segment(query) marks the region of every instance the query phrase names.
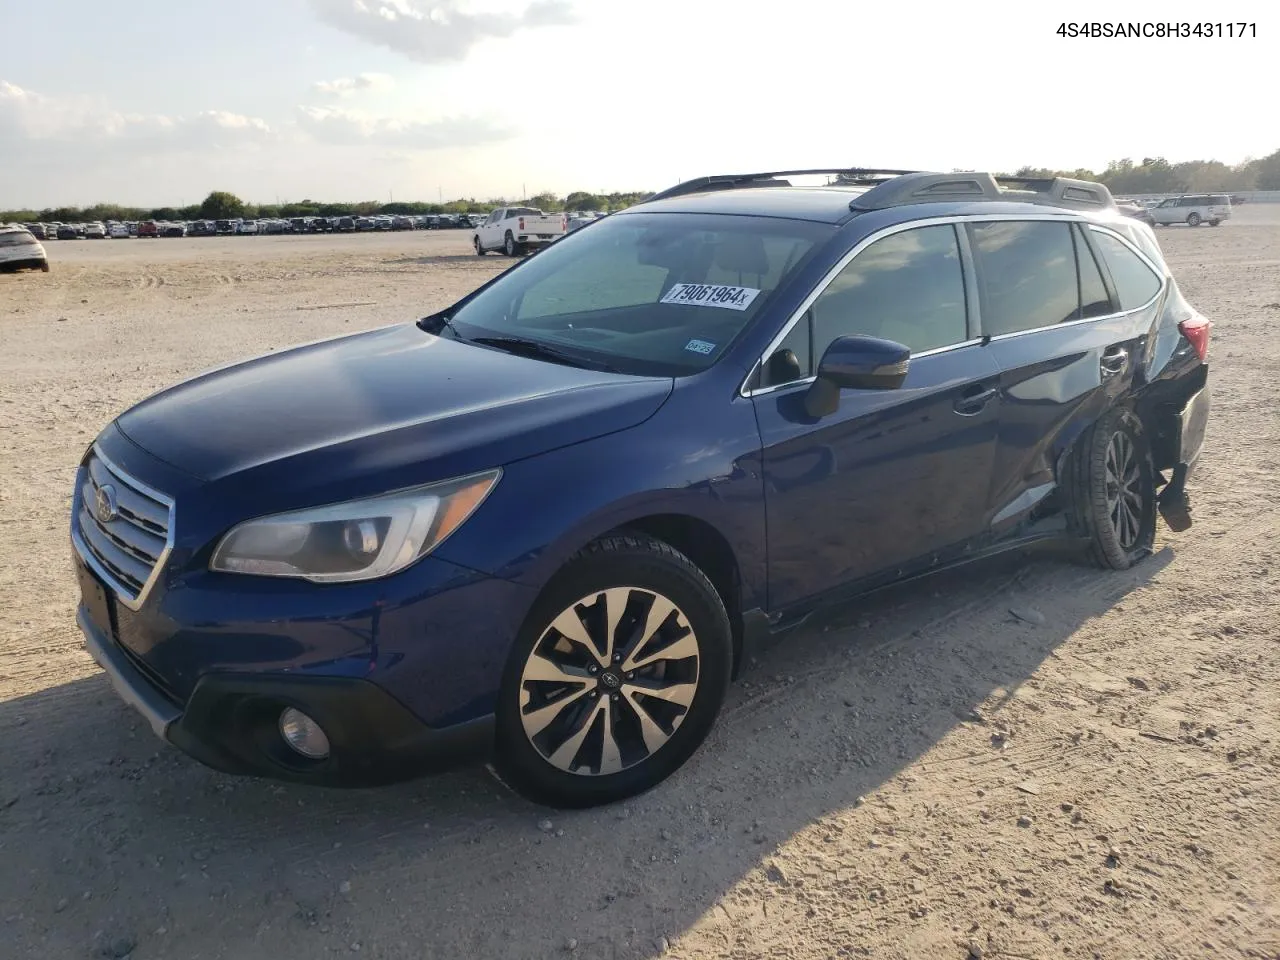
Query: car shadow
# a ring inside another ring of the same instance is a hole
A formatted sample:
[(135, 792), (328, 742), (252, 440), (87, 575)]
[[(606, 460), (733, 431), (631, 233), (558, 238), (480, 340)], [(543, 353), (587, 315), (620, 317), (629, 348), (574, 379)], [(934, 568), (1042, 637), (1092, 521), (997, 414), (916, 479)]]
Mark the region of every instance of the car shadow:
[(794, 835), (868, 798), (966, 724), (965, 749), (989, 752), (1002, 707), (1080, 625), (1104, 612), (1158, 573), (1174, 556), (1167, 547), (1130, 572), (1091, 571), (1052, 552), (1009, 555), (889, 590), (825, 614), (798, 631), (752, 652), (709, 741), (686, 767), (650, 793), (610, 807), (568, 813), (536, 807), (514, 796), (481, 770), (468, 770), (379, 790), (330, 790), (227, 777), (201, 767), (158, 742), (99, 674), (0, 704), (0, 851), (0, 902), (21, 920), (5, 928), (18, 956), (70, 956), (132, 942), (138, 956), (309, 957), (333, 949), (361, 949), (376, 956), (520, 958), (555, 955), (570, 947), (584, 957), (649, 958), (708, 915)]

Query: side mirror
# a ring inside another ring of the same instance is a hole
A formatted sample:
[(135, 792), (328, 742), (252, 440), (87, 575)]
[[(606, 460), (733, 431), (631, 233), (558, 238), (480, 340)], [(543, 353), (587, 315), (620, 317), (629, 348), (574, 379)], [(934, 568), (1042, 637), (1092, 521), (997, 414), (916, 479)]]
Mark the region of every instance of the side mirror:
[(910, 348), (898, 342), (866, 336), (845, 336), (834, 339), (822, 356), (815, 380), (805, 397), (806, 412), (812, 417), (819, 418), (830, 415), (838, 409), (840, 389), (886, 390), (900, 388), (908, 372)]

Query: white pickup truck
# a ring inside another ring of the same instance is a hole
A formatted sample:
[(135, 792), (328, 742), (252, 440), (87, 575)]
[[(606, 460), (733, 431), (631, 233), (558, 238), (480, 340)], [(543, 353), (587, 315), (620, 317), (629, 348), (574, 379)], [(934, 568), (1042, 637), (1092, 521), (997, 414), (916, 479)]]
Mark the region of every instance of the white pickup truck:
[(508, 256), (516, 256), (546, 245), (563, 236), (567, 231), (567, 220), (563, 214), (545, 214), (536, 208), (519, 206), (494, 209), (473, 233), (473, 244), (477, 255), (483, 255), (491, 250), (501, 250)]

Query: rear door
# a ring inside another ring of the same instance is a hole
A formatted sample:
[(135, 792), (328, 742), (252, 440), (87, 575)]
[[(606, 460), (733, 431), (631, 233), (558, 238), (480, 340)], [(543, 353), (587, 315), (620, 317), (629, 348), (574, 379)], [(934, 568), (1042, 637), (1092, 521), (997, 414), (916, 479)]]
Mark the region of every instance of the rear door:
[[(971, 330), (972, 297), (962, 264), (962, 238), (954, 224), (945, 223), (894, 231), (867, 244), (816, 290), (811, 304), (770, 352), (752, 395), (762, 439), (767, 523), (770, 610), (779, 610), (852, 582), (879, 575), (888, 576), (963, 540), (982, 527), (987, 507), (999, 416), (998, 367)], [(891, 338), (913, 349), (905, 385), (896, 390), (842, 390), (837, 412), (816, 420), (806, 413), (804, 400), (820, 357), (834, 337), (859, 334)]]
[(1044, 218), (975, 222), (968, 225), (978, 275), (983, 333), (991, 336), (988, 347), (1000, 369), (1002, 409), (994, 468), (991, 533), (998, 537), (1014, 531), (1058, 488), (1060, 457), (1083, 431), (1130, 391), (1144, 366), (1149, 337), (1162, 300), (1163, 280), (1120, 234), (1082, 222)]

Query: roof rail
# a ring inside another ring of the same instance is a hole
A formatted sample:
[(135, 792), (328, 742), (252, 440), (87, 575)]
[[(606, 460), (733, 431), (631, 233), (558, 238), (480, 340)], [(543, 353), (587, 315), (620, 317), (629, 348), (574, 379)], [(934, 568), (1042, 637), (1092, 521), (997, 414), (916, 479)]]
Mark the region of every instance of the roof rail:
[[(705, 176), (684, 182), (653, 195), (643, 202), (650, 202), (688, 194), (748, 187), (784, 187), (792, 185), (781, 177), (824, 175), (837, 177), (839, 182), (849, 183), (877, 182), (878, 178), (898, 176), (913, 172), (901, 170), (881, 170), (870, 168), (834, 168), (802, 169), (754, 173)], [(857, 180), (852, 178), (869, 178)]]
[(948, 201), (1028, 202), (1054, 206), (1088, 209), (1100, 209), (1114, 206), (1114, 201), (1107, 187), (1099, 183), (1061, 177), (1043, 178), (995, 177), (988, 173), (965, 172), (948, 174), (932, 173), (912, 173), (884, 181), (849, 202), (850, 210), (865, 211), (918, 203)]
[(824, 168), (707, 176), (683, 182), (651, 196), (644, 203), (690, 194), (750, 187), (791, 187), (788, 176), (832, 175), (838, 185), (870, 187), (848, 205), (852, 211), (867, 211), (918, 203), (952, 201), (1024, 202), (1080, 209), (1098, 209), (1114, 207), (1115, 203), (1108, 188), (1100, 183), (1062, 177), (1036, 178), (997, 176), (982, 172), (937, 173), (875, 168)]

